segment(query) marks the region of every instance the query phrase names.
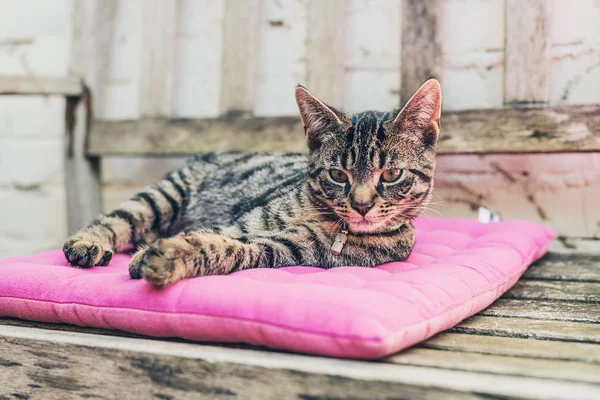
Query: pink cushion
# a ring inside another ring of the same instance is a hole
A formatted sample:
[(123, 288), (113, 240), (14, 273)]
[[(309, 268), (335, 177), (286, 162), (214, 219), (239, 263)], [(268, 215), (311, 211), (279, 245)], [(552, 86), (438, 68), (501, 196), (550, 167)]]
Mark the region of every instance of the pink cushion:
[(84, 270), (68, 267), (60, 250), (0, 261), (0, 316), (114, 329), (161, 337), (177, 337), (200, 341), (241, 342), (307, 353), (353, 358), (377, 358), (397, 352), (452, 326), (485, 308), (514, 284), (530, 264), (544, 254), (555, 233), (537, 224), (519, 221), (484, 224), (471, 220), (420, 217), (416, 222), (417, 243), (407, 262), (393, 262), (374, 268), (344, 267), (327, 270), (301, 266), (278, 269), (258, 269), (242, 271), (226, 276), (214, 276), (183, 280), (164, 290), (153, 289), (144, 280), (130, 280), (127, 267), (129, 255), (116, 254), (110, 266)]

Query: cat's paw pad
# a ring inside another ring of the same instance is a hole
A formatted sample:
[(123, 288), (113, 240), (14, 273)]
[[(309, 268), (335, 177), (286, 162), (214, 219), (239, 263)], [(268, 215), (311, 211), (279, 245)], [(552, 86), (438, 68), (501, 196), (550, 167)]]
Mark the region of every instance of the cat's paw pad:
[(155, 287), (165, 287), (189, 275), (186, 263), (190, 262), (190, 254), (187, 248), (187, 243), (180, 243), (179, 238), (170, 238), (168, 239), (160, 239), (151, 246), (136, 253), (130, 262), (129, 267), (130, 276), (135, 279), (142, 278)]
[(89, 268), (93, 266), (106, 266), (111, 260), (113, 255), (112, 251), (104, 249), (100, 243), (91, 240), (87, 240), (80, 238), (75, 238), (67, 241), (63, 247), (63, 252), (68, 262), (73, 266), (84, 268)]

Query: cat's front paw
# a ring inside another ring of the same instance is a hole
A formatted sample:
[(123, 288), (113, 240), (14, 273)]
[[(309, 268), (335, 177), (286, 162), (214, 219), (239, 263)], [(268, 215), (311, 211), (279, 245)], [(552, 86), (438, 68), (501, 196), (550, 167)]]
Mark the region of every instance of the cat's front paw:
[(113, 255), (112, 251), (103, 247), (103, 245), (93, 239), (87, 238), (80, 236), (75, 236), (68, 239), (63, 246), (63, 252), (68, 262), (73, 266), (84, 268), (89, 268), (93, 266), (106, 266), (111, 260)]
[(144, 279), (152, 285), (156, 287), (166, 287), (181, 279), (193, 276), (195, 253), (194, 248), (180, 236), (164, 239), (160, 239), (150, 246), (139, 251), (134, 255), (130, 262), (129, 267), (130, 276), (134, 279)]

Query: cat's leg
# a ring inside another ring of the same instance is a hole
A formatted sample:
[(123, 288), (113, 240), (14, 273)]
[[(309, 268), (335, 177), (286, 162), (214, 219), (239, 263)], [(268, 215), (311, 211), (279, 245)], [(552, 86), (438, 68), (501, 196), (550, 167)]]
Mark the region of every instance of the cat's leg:
[(71, 265), (86, 268), (107, 265), (110, 261), (115, 251), (120, 251), (131, 245), (136, 246), (153, 243), (160, 237), (168, 234), (170, 229), (184, 213), (190, 197), (190, 189), (188, 183), (186, 167), (167, 175), (164, 180), (157, 184), (149, 187), (121, 205), (118, 209), (108, 214), (103, 215), (91, 222), (88, 226), (76, 233), (66, 240), (63, 249), (65, 256)]
[(167, 286), (181, 279), (198, 276), (228, 274), (236, 271), (253, 268), (269, 268), (310, 263), (315, 264), (315, 244), (302, 238), (302, 233), (297, 230), (279, 232), (245, 236), (233, 238), (213, 232), (202, 231), (185, 233), (169, 238), (160, 239), (149, 247), (141, 250), (132, 258), (129, 269), (131, 277), (135, 279), (143, 278), (153, 285), (159, 287)]

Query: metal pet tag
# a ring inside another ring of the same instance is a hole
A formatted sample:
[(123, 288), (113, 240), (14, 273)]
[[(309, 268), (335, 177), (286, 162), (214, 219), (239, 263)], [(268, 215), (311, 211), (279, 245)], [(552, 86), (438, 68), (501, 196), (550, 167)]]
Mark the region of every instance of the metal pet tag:
[(346, 230), (342, 230), (341, 232), (337, 234), (331, 247), (331, 253), (336, 256), (340, 254), (347, 240), (347, 235), (348, 231)]
[(500, 217), (488, 209), (484, 207), (479, 207), (478, 212), (478, 221), (482, 223), (500, 222)]

